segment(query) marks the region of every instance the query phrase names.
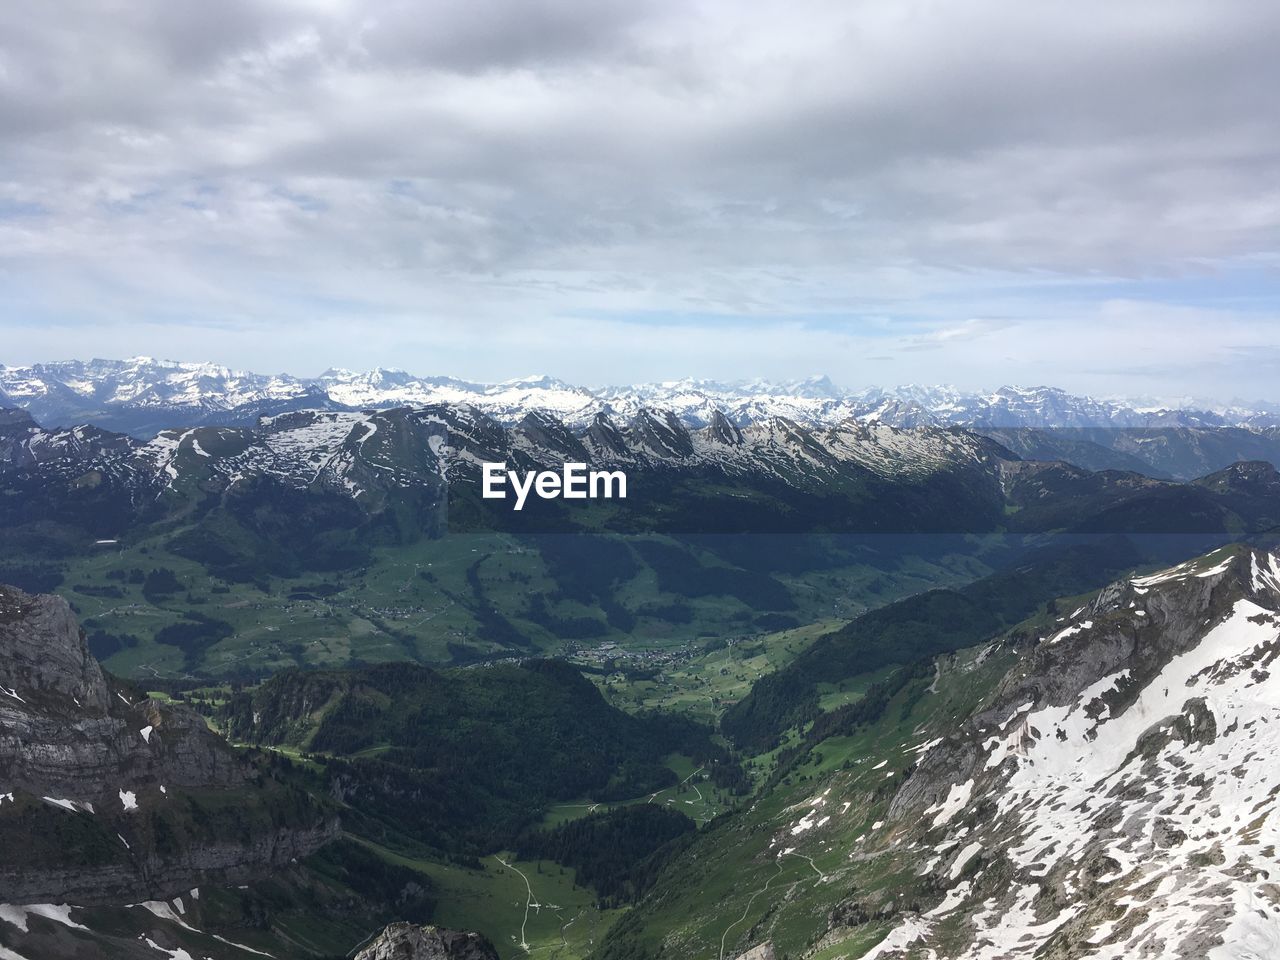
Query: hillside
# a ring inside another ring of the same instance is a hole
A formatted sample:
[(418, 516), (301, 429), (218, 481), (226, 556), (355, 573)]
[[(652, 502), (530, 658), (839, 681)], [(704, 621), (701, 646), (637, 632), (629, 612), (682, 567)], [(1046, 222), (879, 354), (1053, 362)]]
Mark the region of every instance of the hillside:
[(1269, 665), (1279, 647), (1280, 560), (1262, 550), (1232, 547), (1151, 575), (1125, 577), (1061, 613), (1038, 617), (973, 649), (941, 657), (934, 672), (902, 687), (877, 719), (804, 744), (748, 808), (718, 822), (666, 873), (640, 907), (619, 923), (597, 956), (722, 958), (766, 940), (791, 957), (959, 958), (1180, 956), (1269, 957), (1280, 943), (1280, 915), (1272, 885), (1275, 805), (1273, 756), (1280, 704)]
[(233, 698), (222, 713), (231, 738), (303, 752), (321, 766), (328, 792), (342, 797), (347, 828), (384, 841), (407, 843), (434, 854), (469, 861), (510, 846), (521, 832), (541, 821), (550, 804), (587, 798), (597, 802), (622, 801), (654, 794), (679, 782), (666, 757), (679, 752), (706, 766), (731, 763), (725, 751), (711, 742), (708, 729), (671, 715), (631, 716), (607, 704), (594, 685), (567, 663), (533, 660), (522, 664), (446, 671), (407, 665), (387, 665), (351, 671), (281, 672), (252, 693)]
[(0, 869), (0, 902), (58, 897), (89, 903), (126, 896), (163, 900), (212, 879), (227, 882), (262, 873), (314, 851), (336, 833), (332, 814), (282, 783), (249, 789), (255, 771), (206, 728), (201, 718), (178, 707), (160, 706), (132, 686), (109, 679), (90, 655), (64, 602), (0, 587), (0, 780), (7, 787), (0, 820), (4, 861)]
[[(549, 946), (570, 919), (582, 921), (569, 955), (631, 960), (675, 954), (719, 960), (768, 941), (780, 955), (828, 960), (843, 956), (970, 958), (1007, 956), (1010, 943), (1064, 958), (1132, 955), (1134, 949), (1214, 957), (1217, 944), (1246, 944), (1263, 957), (1280, 935), (1268, 897), (1272, 807), (1269, 730), (1280, 718), (1268, 667), (1280, 645), (1280, 559), (1253, 547), (1231, 547), (1153, 574), (1127, 575), (1078, 599), (1052, 599), (1101, 557), (1086, 552), (1016, 569), (958, 594), (994, 617), (968, 623), (944, 602), (886, 608), (872, 636), (943, 634), (943, 648), (926, 645), (912, 663), (861, 663), (862, 694), (829, 706), (834, 651), (857, 641), (850, 627), (811, 642), (791, 661), (818, 682), (819, 707), (771, 753), (749, 758), (759, 791), (694, 829), (679, 812), (713, 790), (717, 768), (734, 762), (700, 727), (673, 717), (630, 716), (616, 710), (571, 666), (544, 662), (448, 670), (390, 665), (342, 671), (286, 672), (223, 707), (222, 719), (237, 736), (271, 746), (271, 753), (235, 755), (183, 708), (159, 703), (100, 673), (61, 602), (8, 591), (1, 639), (8, 654), (0, 705), (7, 728), (28, 730), (0, 773), (15, 788), (0, 808), (7, 849), (23, 864), (40, 861), (73, 906), (50, 913), (29, 869), (9, 878), (0, 941), (28, 959), (77, 943), (85, 956), (134, 956), (129, 937), (239, 960), (238, 942), (284, 957), (324, 956), (324, 944), (355, 943), (357, 917), (430, 920), (486, 933), (503, 957), (519, 956), (521, 938)], [(291, 829), (313, 830), (336, 812), (351, 838), (319, 849), (281, 846)], [(141, 868), (155, 900), (141, 911), (124, 900), (127, 870)], [(529, 926), (535, 895), (559, 905)], [(244, 839), (270, 823), (271, 846)], [(291, 938), (309, 928), (319, 940), (305, 947)]]

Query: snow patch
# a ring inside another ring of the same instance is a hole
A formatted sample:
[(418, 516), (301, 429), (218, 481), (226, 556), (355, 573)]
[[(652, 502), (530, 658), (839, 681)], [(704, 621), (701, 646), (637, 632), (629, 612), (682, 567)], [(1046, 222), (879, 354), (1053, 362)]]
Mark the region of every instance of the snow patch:
[(931, 929), (931, 924), (921, 917), (909, 916), (868, 953), (864, 954), (862, 960), (877, 960), (882, 957), (896, 956), (902, 951), (926, 937)]
[(957, 879), (971, 860), (983, 849), (983, 844), (979, 841), (973, 841), (961, 849), (952, 863), (949, 873), (949, 879), (953, 881)]
[(85, 801), (81, 801), (49, 797), (41, 797), (46, 802), (50, 804), (72, 812), (86, 812), (91, 814), (95, 813), (92, 803)]
[(946, 798), (938, 803), (931, 806), (924, 811), (925, 816), (933, 816), (932, 827), (938, 827), (947, 823), (966, 806), (970, 799), (974, 785), (973, 779), (962, 784), (952, 785)]

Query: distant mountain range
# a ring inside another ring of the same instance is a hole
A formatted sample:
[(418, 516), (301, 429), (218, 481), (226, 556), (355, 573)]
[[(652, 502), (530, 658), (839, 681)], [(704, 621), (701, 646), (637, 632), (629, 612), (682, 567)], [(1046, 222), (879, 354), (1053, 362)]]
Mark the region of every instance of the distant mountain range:
[(424, 377), (384, 367), (362, 373), (333, 368), (313, 378), (239, 371), (211, 363), (185, 363), (140, 357), (127, 360), (62, 361), (21, 367), (0, 366), (0, 404), (25, 409), (47, 426), (91, 422), (136, 434), (151, 434), (165, 427), (231, 423), (238, 419), (302, 408), (367, 409), (467, 403), (500, 422), (512, 424), (531, 411), (551, 413), (571, 426), (585, 426), (601, 411), (628, 418), (644, 407), (669, 411), (690, 427), (708, 426), (717, 411), (739, 426), (767, 417), (781, 416), (807, 424), (833, 423), (852, 417), (900, 426), (949, 425), (1008, 428), (1280, 427), (1280, 409), (1267, 406), (1200, 409), (1078, 396), (1056, 388), (1006, 386), (992, 392), (968, 392), (940, 385), (844, 390), (825, 376), (783, 382), (688, 379), (599, 388), (580, 387), (548, 376), (532, 376), (489, 385), (446, 376)]
[(445, 405), (484, 416), (503, 426), (514, 426), (531, 414), (549, 415), (574, 432), (585, 430), (602, 414), (617, 421), (630, 421), (647, 412), (695, 430), (719, 424), (735, 428), (780, 419), (809, 428), (839, 425), (851, 420), (897, 427), (961, 427), (989, 436), (1025, 459), (1066, 461), (1090, 470), (1115, 469), (1137, 471), (1154, 477), (1190, 479), (1247, 459), (1280, 463), (1280, 407), (1263, 404), (1206, 409), (1077, 396), (1053, 387), (1005, 387), (984, 394), (940, 386), (908, 386), (845, 391), (825, 376), (780, 383), (756, 380), (728, 383), (693, 379), (592, 389), (540, 375), (490, 385), (446, 377), (423, 377), (382, 368), (360, 373), (333, 368), (314, 378), (248, 373), (209, 363), (182, 363), (141, 357), (128, 360), (63, 361), (22, 367), (0, 366), (0, 407), (21, 408), (46, 427), (88, 424), (148, 439), (167, 429), (206, 426), (256, 426), (260, 418), (303, 410), (352, 411)]

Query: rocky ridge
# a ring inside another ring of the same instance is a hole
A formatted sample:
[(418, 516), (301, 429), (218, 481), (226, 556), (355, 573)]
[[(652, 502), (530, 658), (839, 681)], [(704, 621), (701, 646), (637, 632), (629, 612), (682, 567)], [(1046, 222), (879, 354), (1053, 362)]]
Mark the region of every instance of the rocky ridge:
[(388, 926), (371, 942), (355, 955), (354, 960), (498, 960), (498, 953), (487, 939), (477, 933), (449, 930), (431, 926), (418, 926), (406, 923), (396, 923)]
[[(208, 427), (167, 430), (146, 441), (89, 427), (47, 430), (19, 412), (0, 422), (0, 528), (49, 523), (72, 526), (108, 543), (138, 523), (224, 508), (242, 513), (257, 535), (271, 531), (251, 519), (264, 504), (281, 516), (277, 531), (293, 538), (330, 529), (368, 541), (387, 536), (411, 538), (455, 529), (453, 504), (463, 503), (463, 526), (504, 528), (512, 520), (510, 505), (480, 504), (481, 464), (497, 462), (517, 471), (561, 469), (567, 461), (634, 474), (626, 511), (639, 516), (626, 529), (665, 524), (677, 532), (809, 532), (837, 527), (843, 532), (1032, 531), (1075, 529), (1103, 510), (1102, 530), (1140, 532), (1254, 528), (1255, 513), (1273, 525), (1276, 469), (1266, 462), (1240, 462), (1191, 484), (1112, 470), (1092, 471), (1061, 462), (1025, 460), (981, 434), (953, 427), (899, 427), (853, 419), (815, 428), (777, 416), (740, 427), (719, 414), (705, 427), (693, 430), (670, 413), (645, 409), (625, 423), (601, 413), (583, 430), (548, 415), (530, 412), (511, 428), (470, 407), (438, 406), (377, 411), (301, 411), (265, 419), (254, 428)], [(573, 510), (542, 529), (572, 528)], [(1145, 498), (1150, 505), (1125, 514), (1126, 504)], [(1224, 518), (1224, 510), (1240, 513), (1241, 521)]]

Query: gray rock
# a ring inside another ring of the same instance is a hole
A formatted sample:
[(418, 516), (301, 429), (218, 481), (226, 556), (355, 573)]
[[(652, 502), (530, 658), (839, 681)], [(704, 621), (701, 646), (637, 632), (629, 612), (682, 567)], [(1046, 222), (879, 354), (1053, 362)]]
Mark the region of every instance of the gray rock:
[(78, 699), (85, 714), (100, 715), (107, 711), (109, 693), (103, 671), (82, 640), (74, 615), (65, 601), (55, 596), (33, 596), (10, 587), (0, 586), (0, 672), (0, 684), (12, 690), (51, 694)]
[(479, 933), (450, 930), (431, 926), (419, 926), (407, 923), (394, 923), (385, 928), (379, 936), (355, 956), (354, 960), (498, 960), (498, 953), (490, 942)]
[[(249, 779), (254, 772), (197, 714), (178, 704), (161, 705), (111, 678), (92, 657), (67, 602), (55, 596), (34, 596), (0, 585), (0, 797), (0, 876), (0, 902), (124, 903), (170, 897), (206, 882), (243, 882), (311, 853), (338, 834), (337, 821), (317, 807), (311, 820), (296, 811), (280, 823), (263, 816), (238, 823), (226, 815), (214, 826), (189, 825), (183, 795), (188, 789), (206, 796), (228, 793), (233, 802), (260, 788)], [(179, 831), (172, 837), (158, 835), (153, 813), (163, 814)], [(50, 831), (78, 838), (62, 844), (40, 834)]]

